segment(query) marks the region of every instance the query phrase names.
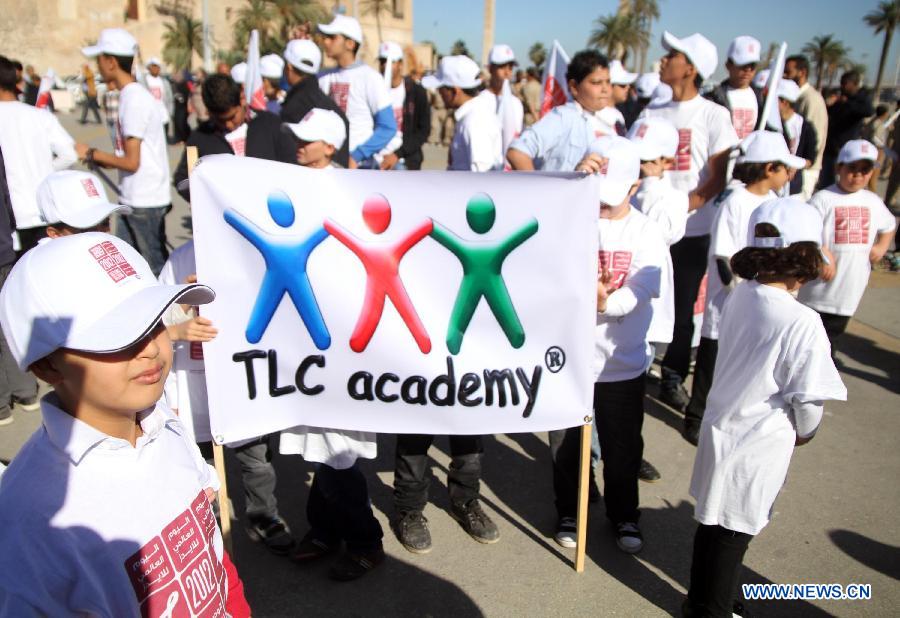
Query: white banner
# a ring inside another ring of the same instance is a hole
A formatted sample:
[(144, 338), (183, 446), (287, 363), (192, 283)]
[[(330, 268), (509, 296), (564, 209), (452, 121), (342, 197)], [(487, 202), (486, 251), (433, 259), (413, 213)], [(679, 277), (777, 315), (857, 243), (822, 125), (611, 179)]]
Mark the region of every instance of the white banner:
[(593, 333), (595, 321), (597, 265), (596, 201), (592, 178), (532, 173), (384, 172), (360, 170), (317, 170), (249, 158), (220, 155), (203, 158), (190, 177), (198, 279), (216, 289), (217, 299), (201, 310), (219, 329), (218, 338), (204, 346), (212, 432), (218, 442), (231, 442), (299, 425), (388, 433), (485, 434), (541, 431), (579, 425), (591, 414)]

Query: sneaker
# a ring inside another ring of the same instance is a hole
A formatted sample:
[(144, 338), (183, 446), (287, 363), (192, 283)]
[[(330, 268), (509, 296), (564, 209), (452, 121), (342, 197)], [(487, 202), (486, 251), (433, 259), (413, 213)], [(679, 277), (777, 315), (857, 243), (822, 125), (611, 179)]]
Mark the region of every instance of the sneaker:
[(280, 516), (275, 516), (264, 520), (251, 521), (246, 528), (247, 533), (251, 540), (255, 542), (262, 542), (269, 550), (278, 555), (287, 555), (294, 544), (294, 540), (287, 525)]
[(19, 398), (13, 397), (13, 402), (19, 406), (22, 409), (29, 412), (36, 411), (40, 409), (40, 404), (38, 399), (35, 395), (35, 397), (23, 398)]
[(633, 522), (623, 522), (616, 526), (617, 545), (622, 551), (631, 554), (635, 554), (641, 551), (643, 544), (642, 535), (637, 524)]
[(15, 420), (10, 409), (6, 408), (0, 412), (0, 426), (11, 424)]
[(497, 542), (500, 536), (498, 528), (486, 513), (482, 509), (477, 499), (473, 499), (466, 503), (451, 505), (451, 515), (460, 523), (463, 528), (472, 538), (481, 543), (490, 544)]
[(690, 399), (686, 390), (683, 385), (680, 375), (664, 368), (662, 372), (662, 379), (659, 391), (659, 400), (680, 412), (685, 409)]
[(311, 533), (307, 533), (307, 535), (294, 547), (289, 556), (290, 560), (299, 564), (304, 564), (315, 561), (334, 552), (337, 548), (311, 536)]
[(421, 511), (407, 511), (401, 512), (393, 524), (394, 531), (399, 541), (404, 548), (409, 551), (416, 554), (426, 554), (430, 552), (432, 548), (432, 542), (430, 532), (427, 525), (427, 520), (424, 516)]
[(700, 423), (686, 419), (685, 420), (682, 431), (682, 435), (684, 439), (696, 447), (699, 442)]
[(575, 548), (577, 545), (577, 523), (575, 518), (571, 517), (562, 517), (559, 521), (554, 539), (560, 546), (567, 548)]
[(382, 547), (366, 552), (347, 552), (331, 567), (328, 574), (330, 579), (343, 582), (356, 580), (375, 568), (383, 562), (385, 558), (385, 553)]
[(657, 469), (650, 463), (642, 458), (638, 473), (639, 480), (647, 482), (656, 482), (661, 479), (661, 475)]

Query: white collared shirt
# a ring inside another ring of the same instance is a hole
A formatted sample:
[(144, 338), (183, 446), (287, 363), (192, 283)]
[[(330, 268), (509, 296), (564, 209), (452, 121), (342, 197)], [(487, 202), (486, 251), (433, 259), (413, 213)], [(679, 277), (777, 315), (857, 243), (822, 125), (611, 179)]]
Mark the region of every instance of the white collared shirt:
[(228, 587), (222, 560), (222, 538), (204, 489), (218, 487), (217, 478), (188, 437), (182, 423), (161, 403), (139, 414), (143, 434), (133, 448), (128, 441), (112, 437), (62, 411), (53, 392), (42, 399), (43, 426), (27, 441), (0, 480), (0, 615), (92, 615), (113, 616), (162, 615), (169, 606), (175, 616), (223, 615)]
[(503, 159), (501, 129), (495, 110), (495, 101), (488, 97), (476, 96), (466, 102), (455, 111), (456, 127), (450, 149), (449, 170), (474, 171), (480, 172), (503, 169)]

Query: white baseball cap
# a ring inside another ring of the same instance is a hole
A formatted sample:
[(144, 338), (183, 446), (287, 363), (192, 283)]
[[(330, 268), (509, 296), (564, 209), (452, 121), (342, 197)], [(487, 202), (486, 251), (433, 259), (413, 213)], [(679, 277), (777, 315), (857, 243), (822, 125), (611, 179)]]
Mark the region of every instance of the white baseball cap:
[(82, 48), (82, 54), (88, 57), (93, 57), (103, 54), (124, 57), (133, 57), (137, 51), (137, 40), (127, 31), (120, 28), (108, 28), (102, 30), (95, 45)]
[(462, 55), (446, 56), (441, 59), (437, 73), (432, 75), (425, 76), (421, 82), (425, 88), (434, 89), (443, 86), (467, 89), (476, 87), (481, 84), (479, 67), (470, 57)]
[(284, 70), (285, 61), (277, 54), (268, 54), (260, 58), (260, 70), (262, 77), (276, 80), (282, 77)]
[(386, 41), (380, 44), (378, 52), (378, 58), (387, 60), (392, 62), (402, 60), (404, 55), (402, 49), (398, 43)]
[(611, 83), (615, 85), (630, 85), (640, 76), (636, 73), (627, 72), (619, 59), (615, 59), (609, 62), (609, 71)]
[(873, 162), (877, 162), (877, 147), (869, 141), (861, 139), (847, 141), (838, 153), (837, 163), (841, 164), (850, 163), (861, 160), (869, 160)]
[(61, 348), (100, 353), (120, 351), (141, 340), (155, 327), (164, 311), (174, 302), (195, 305), (210, 303), (216, 294), (204, 285), (161, 285), (139, 253), (126, 242), (108, 234), (88, 232), (62, 237), (40, 244), (23, 255), (12, 269), (0, 293), (0, 323), (12, 353), (20, 368), (26, 369), (34, 362)]
[(760, 62), (761, 44), (756, 38), (749, 36), (737, 36), (728, 47), (727, 58), (731, 60), (734, 65), (741, 66)]
[(666, 105), (672, 101), (673, 93), (672, 88), (667, 84), (660, 82), (654, 90), (650, 100), (647, 106), (652, 108)]
[(599, 198), (601, 202), (612, 206), (616, 206), (622, 203), (633, 185), (638, 181), (640, 174), (640, 156), (637, 148), (630, 140), (617, 136), (603, 136), (594, 141), (588, 150), (606, 159), (606, 163), (598, 174), (599, 180), (597, 185)]
[[(766, 201), (756, 208), (751, 215), (748, 227), (748, 242), (749, 246), (760, 248), (785, 248), (797, 242), (813, 242), (821, 246), (823, 230), (823, 218), (817, 209), (809, 204), (794, 197), (784, 197)], [(766, 223), (773, 225), (780, 232), (778, 237), (757, 237), (755, 233), (756, 225)]]
[(791, 103), (795, 103), (798, 99), (800, 95), (800, 88), (795, 81), (788, 79), (780, 79), (778, 87), (777, 94), (779, 98), (787, 100)]
[(156, 57), (151, 57), (146, 63), (146, 67), (155, 66), (162, 67), (163, 65), (160, 59)]
[(752, 83), (753, 86), (759, 89), (765, 88), (769, 79), (771, 72), (769, 68), (758, 71), (754, 77)]
[(660, 79), (658, 71), (651, 73), (645, 73), (640, 75), (635, 82), (635, 87), (638, 97), (647, 99), (651, 98), (655, 89), (660, 83)]
[(791, 168), (802, 169), (806, 166), (807, 161), (803, 158), (792, 155), (789, 150), (785, 138), (781, 134), (764, 130), (757, 130), (747, 135), (739, 145), (740, 153), (735, 163), (757, 163), (780, 162)]
[(230, 73), (232, 78), (236, 83), (240, 84), (244, 84), (246, 80), (247, 72), (248, 68), (246, 62), (241, 62), (236, 64), (231, 68)]
[(497, 44), (492, 47), (489, 54), (489, 64), (494, 65), (503, 65), (511, 63), (517, 64), (513, 50), (509, 45), (503, 44)]
[(627, 138), (637, 147), (641, 161), (652, 161), (662, 157), (671, 158), (675, 157), (679, 140), (678, 131), (670, 121), (660, 117), (645, 117), (635, 121), (628, 132)]
[(63, 170), (54, 172), (45, 177), (37, 189), (37, 204), (44, 222), (49, 225), (60, 223), (79, 229), (89, 229), (101, 223), (113, 213), (131, 214), (131, 207), (109, 202), (106, 192), (99, 178), (88, 172), (77, 170)]
[(682, 39), (677, 38), (668, 31), (664, 31), (662, 38), (662, 45), (667, 51), (673, 49), (684, 54), (695, 67), (703, 79), (708, 79), (714, 72), (718, 64), (718, 57), (715, 45), (698, 32)]
[(298, 70), (305, 73), (315, 75), (319, 70), (322, 58), (321, 50), (314, 42), (308, 39), (296, 39), (288, 42), (283, 54), (285, 61)]
[(336, 150), (341, 148), (346, 138), (346, 127), (344, 121), (336, 112), (319, 108), (314, 108), (307, 113), (299, 123), (288, 124), (288, 126), (298, 139), (308, 142), (323, 141), (332, 145)]
[(362, 44), (363, 40), (362, 30), (358, 20), (352, 17), (340, 14), (335, 14), (332, 22), (328, 24), (319, 24), (318, 30), (327, 35), (341, 35)]

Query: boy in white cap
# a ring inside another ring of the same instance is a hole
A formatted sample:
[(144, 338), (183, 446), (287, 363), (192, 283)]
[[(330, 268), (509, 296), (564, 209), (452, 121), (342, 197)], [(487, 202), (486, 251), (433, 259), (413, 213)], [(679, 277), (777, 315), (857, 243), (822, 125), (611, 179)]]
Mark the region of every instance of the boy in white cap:
[(168, 79), (161, 75), (162, 62), (156, 57), (151, 57), (146, 64), (147, 72), (143, 76), (143, 84), (157, 102), (166, 128), (164, 133), (168, 134), (168, 128), (174, 109), (174, 99), (172, 89)]
[(825, 222), (822, 245), (833, 253), (834, 258), (820, 279), (801, 289), (799, 300), (819, 313), (833, 349), (839, 336), (843, 334), (866, 289), (872, 265), (880, 261), (890, 246), (896, 227), (896, 220), (879, 197), (865, 188), (876, 167), (877, 148), (866, 140), (850, 140), (840, 150), (837, 159), (837, 182), (813, 195), (809, 203), (819, 211)]
[(636, 73), (629, 73), (618, 59), (614, 59), (609, 63), (611, 90), (611, 105), (601, 112), (606, 118), (608, 122), (614, 126), (617, 135), (624, 136), (627, 130), (636, 118), (639, 112), (635, 108), (635, 101), (631, 94), (631, 87), (640, 76)]
[(672, 341), (668, 347), (662, 364), (663, 376), (660, 392), (661, 400), (680, 411), (688, 403), (688, 396), (682, 384), (688, 374), (694, 327), (693, 309), (707, 264), (706, 258), (709, 247), (709, 233), (715, 209), (709, 204), (725, 187), (727, 165), (730, 151), (739, 141), (727, 110), (699, 95), (699, 88), (717, 67), (716, 47), (699, 33), (680, 39), (665, 31), (662, 41), (669, 53), (663, 59), (660, 71), (661, 81), (672, 88), (672, 99), (667, 105), (646, 107), (641, 117), (661, 117), (670, 121), (678, 131), (679, 141), (674, 166), (669, 172), (674, 187), (689, 194), (689, 215), (684, 238), (670, 247), (674, 269), (675, 319)]
[[(30, 250), (15, 266), (0, 294), (0, 322), (18, 366), (30, 369), (55, 389), (41, 400), (43, 425), (22, 448), (3, 476), (0, 493), (0, 606), (9, 615), (160, 615), (165, 610), (174, 615), (226, 614), (250, 616), (237, 574), (227, 557), (210, 503), (219, 482), (187, 435), (185, 427), (160, 399), (172, 359), (172, 347), (159, 316), (174, 302), (200, 306), (213, 300), (213, 290), (201, 285), (161, 286), (143, 258), (123, 240), (106, 234), (91, 232), (58, 238)], [(200, 577), (215, 592), (202, 597), (188, 594)]]
[(431, 108), (426, 90), (410, 77), (403, 75), (403, 50), (397, 43), (385, 42), (379, 46), (379, 63), (380, 69), (390, 90), (393, 111), (397, 125), (397, 133), (377, 157), (380, 161), (380, 170), (396, 169), (420, 170), (423, 160), (422, 146), (428, 139), (431, 129)]
[(103, 185), (99, 178), (93, 174), (77, 170), (63, 170), (48, 175), (37, 189), (37, 203), (43, 219), (47, 225), (47, 236), (51, 239), (78, 233), (93, 231), (108, 233), (110, 228), (110, 216), (114, 213), (128, 214), (132, 212), (131, 207), (110, 203)]
[(274, 54), (269, 54), (260, 58), (260, 68), (266, 100), (266, 110), (275, 114), (280, 114), (281, 109), (281, 105), (285, 97), (285, 93), (280, 86), (284, 71), (285, 63), (281, 56)]
[(488, 59), (488, 66), (489, 80), (487, 86), (479, 95), (490, 99), (493, 103), (501, 126), (502, 148), (504, 155), (512, 140), (522, 133), (524, 122), (524, 110), (521, 100), (513, 94), (511, 85), (514, 69), (517, 64), (513, 50), (508, 44), (497, 44), (491, 48)]
[(694, 540), (689, 591), (681, 610), (684, 617), (732, 616), (743, 557), (751, 540), (768, 524), (775, 499), (783, 485), (795, 446), (806, 444), (814, 437), (823, 415), (824, 400), (846, 400), (846, 390), (829, 355), (828, 339), (815, 313), (796, 301), (792, 295), (817, 277), (822, 264), (818, 243), (822, 236), (822, 220), (814, 208), (792, 197), (766, 201), (754, 212), (749, 225), (749, 245), (730, 259), (735, 274), (744, 279), (732, 292), (723, 310), (715, 381), (710, 392), (694, 466), (690, 492), (697, 501), (693, 517), (699, 522)]
[(119, 91), (118, 121), (116, 127), (115, 153), (109, 153), (79, 143), (75, 147), (78, 155), (87, 165), (118, 169), (120, 173), (119, 202), (133, 208), (132, 214), (119, 216), (115, 233), (136, 248), (147, 260), (154, 274), (158, 274), (168, 256), (165, 232), (165, 217), (171, 208), (167, 146), (161, 109), (152, 95), (141, 85), (136, 83), (131, 73), (132, 64), (137, 50), (137, 43), (133, 36), (123, 29), (112, 28), (101, 31), (97, 44), (83, 49), (83, 55), (96, 58), (100, 74), (105, 81), (114, 83)]
[(390, 142), (397, 130), (397, 125), (392, 108), (390, 95), (382, 77), (371, 67), (357, 60), (358, 51), (363, 41), (362, 31), (358, 20), (337, 13), (331, 23), (318, 25), (318, 29), (324, 36), (323, 46), (326, 55), (337, 62), (337, 67), (323, 72), (319, 77), (319, 85), (323, 92), (331, 97), (349, 121), (349, 153), (348, 167), (379, 168), (374, 156)]
[(298, 123), (287, 125), (298, 141), (296, 156), (297, 163), (302, 166), (317, 169), (332, 167), (343, 167), (333, 161), (334, 155), (343, 144), (346, 137), (346, 129), (343, 119), (334, 111), (315, 108), (311, 111)]
[[(316, 75), (320, 68), (322, 56), (318, 47), (313, 41), (305, 39), (290, 40), (285, 49), (283, 56), (286, 62), (284, 75), (289, 87), (283, 103), (280, 115), (284, 123), (298, 123), (313, 109), (317, 108), (334, 111), (339, 114), (347, 128), (350, 128), (345, 114), (335, 102), (321, 90)], [(349, 167), (349, 150), (346, 140), (334, 157), (335, 161), (343, 167)]]
[(682, 436), (696, 446), (716, 363), (721, 317), (726, 298), (737, 283), (729, 263), (731, 257), (747, 245), (747, 229), (752, 214), (763, 202), (775, 198), (796, 171), (802, 169), (806, 163), (804, 159), (791, 155), (783, 137), (777, 133), (762, 130), (753, 132), (743, 140), (733, 173), (734, 178), (744, 184), (736, 183), (729, 188), (718, 203), (716, 216), (713, 222), (708, 260), (706, 302), (697, 354), (690, 400), (686, 408)]
[[(577, 170), (597, 174), (597, 197), (600, 204), (597, 309), (594, 362), (594, 414), (603, 462), (604, 496), (607, 517), (614, 528), (619, 548), (626, 553), (638, 553), (644, 542), (639, 527), (638, 475), (643, 453), (642, 429), (646, 371), (652, 358), (647, 336), (652, 317), (651, 299), (658, 297), (665, 245), (657, 225), (629, 204), (639, 184), (640, 157), (637, 147), (625, 138), (607, 136), (596, 140)], [(555, 540), (564, 547), (574, 547), (580, 427), (550, 433), (550, 443), (554, 466), (554, 489), (559, 520)]]
[(808, 164), (791, 178), (789, 193), (792, 195), (799, 194), (804, 200), (810, 197), (804, 194), (803, 181), (804, 177), (803, 172), (812, 168), (815, 162), (818, 152), (818, 136), (812, 124), (796, 111), (797, 102), (800, 95), (800, 87), (793, 81), (789, 79), (781, 79), (778, 85), (778, 99), (779, 111), (784, 127), (784, 135), (791, 153), (806, 160)]
[(456, 124), (449, 152), (448, 170), (476, 171), (480, 172), (503, 169), (503, 157), (501, 127), (496, 112), (494, 99), (477, 95), (482, 82), (479, 76), (480, 69), (470, 57), (460, 55), (442, 57), (437, 73), (423, 78), (422, 84), (425, 88), (437, 90), (447, 108), (453, 110)]
[(729, 46), (725, 66), (729, 76), (709, 92), (707, 98), (727, 108), (731, 114), (732, 122), (738, 136), (741, 140), (755, 130), (762, 103), (760, 91), (753, 89), (753, 78), (760, 59), (761, 46), (758, 40), (749, 36), (737, 36)]

